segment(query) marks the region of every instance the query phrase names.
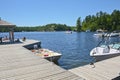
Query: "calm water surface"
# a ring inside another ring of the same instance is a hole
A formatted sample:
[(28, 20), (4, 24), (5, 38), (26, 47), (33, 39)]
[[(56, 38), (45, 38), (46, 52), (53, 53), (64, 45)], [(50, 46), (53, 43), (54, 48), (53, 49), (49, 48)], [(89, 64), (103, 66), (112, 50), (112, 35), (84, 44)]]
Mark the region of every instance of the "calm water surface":
[(66, 69), (70, 69), (75, 67), (82, 66), (88, 64), (93, 60), (89, 55), (90, 50), (94, 48), (99, 42), (101, 40), (100, 38), (96, 38), (96, 37), (92, 35), (95, 34), (91, 32), (85, 33), (87, 32), (79, 32), (81, 33), (74, 32), (71, 34), (67, 34), (64, 32), (15, 32), (15, 38), (23, 38), (24, 36), (28, 39), (32, 39), (39, 40), (42, 42), (41, 46), (43, 47), (41, 48), (46, 48), (51, 50), (56, 51), (62, 54), (62, 56), (59, 60), (58, 63), (60, 64), (58, 65)]

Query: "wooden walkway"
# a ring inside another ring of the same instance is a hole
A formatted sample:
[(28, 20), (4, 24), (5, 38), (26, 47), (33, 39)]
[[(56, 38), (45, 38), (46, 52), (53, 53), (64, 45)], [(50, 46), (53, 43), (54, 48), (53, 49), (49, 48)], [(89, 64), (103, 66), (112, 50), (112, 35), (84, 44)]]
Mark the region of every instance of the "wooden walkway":
[(46, 60), (37, 56), (30, 51), (26, 49), (23, 47), (21, 46), (27, 45), (32, 43), (36, 43), (37, 41), (32, 40), (28, 40), (22, 43), (16, 44), (12, 44), (0, 45), (0, 80), (84, 80), (84, 79), (69, 71), (63, 69), (53, 63)]
[[(70, 71), (75, 74), (82, 77), (87, 80), (116, 80), (120, 80), (120, 56), (116, 57), (105, 60), (95, 63), (94, 66), (90, 65), (88, 65), (76, 68), (69, 70)], [(92, 68), (93, 67), (95, 68)], [(119, 79), (118, 78), (119, 76)]]

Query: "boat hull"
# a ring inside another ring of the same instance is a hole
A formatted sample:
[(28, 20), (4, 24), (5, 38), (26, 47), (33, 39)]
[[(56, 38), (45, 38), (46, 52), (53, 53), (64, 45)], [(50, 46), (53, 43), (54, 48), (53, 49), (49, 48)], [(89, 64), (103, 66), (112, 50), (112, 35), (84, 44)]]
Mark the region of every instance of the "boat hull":
[[(91, 50), (90, 55), (91, 57), (95, 58), (95, 60), (96, 62), (107, 59), (118, 56), (120, 56), (120, 50), (118, 49), (108, 48), (108, 47), (104, 45), (100, 47), (97, 47)], [(109, 46), (110, 46), (110, 45), (109, 44)]]
[(50, 61), (56, 63), (54, 64), (58, 64), (58, 60), (60, 59), (61, 55), (57, 56), (47, 57), (43, 57), (46, 59)]
[(115, 57), (120, 56), (120, 53), (117, 53), (115, 54), (103, 55), (96, 56), (92, 56), (95, 60), (95, 62), (101, 61), (107, 59)]
[(48, 49), (41, 49), (43, 48), (36, 50), (32, 50), (32, 53), (33, 51), (36, 55), (48, 60), (57, 64), (58, 64), (58, 61), (62, 55), (62, 54), (52, 51)]

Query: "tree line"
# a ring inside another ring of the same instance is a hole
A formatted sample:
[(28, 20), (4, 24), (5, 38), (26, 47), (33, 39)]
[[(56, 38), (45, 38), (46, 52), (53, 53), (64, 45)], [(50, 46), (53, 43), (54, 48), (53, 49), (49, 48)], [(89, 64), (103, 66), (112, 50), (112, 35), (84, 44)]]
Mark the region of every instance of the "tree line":
[[(42, 26), (36, 26), (32, 27), (28, 26), (16, 26), (14, 29), (15, 32), (19, 32), (26, 31), (30, 32), (31, 31), (64, 31), (69, 30), (70, 31), (74, 28), (70, 26), (68, 26), (65, 24), (58, 24), (52, 23), (54, 24), (49, 24)], [(9, 30), (10, 29), (4, 28), (0, 28), (0, 32), (8, 32)]]
[(94, 31), (98, 29), (101, 29), (109, 31), (120, 30), (120, 11), (119, 10), (115, 10), (110, 14), (109, 14), (105, 12), (99, 11), (101, 12), (96, 13), (96, 15), (90, 15), (86, 16), (82, 23), (82, 25), (81, 30), (86, 31), (84, 30), (89, 30)]
[[(23, 27), (19, 26), (15, 27), (14, 30), (15, 32), (28, 31), (65, 31), (69, 30), (72, 31), (70, 30), (74, 31), (72, 30), (79, 32), (88, 30), (95, 31), (98, 29), (101, 29), (109, 31), (120, 30), (120, 11), (118, 10), (114, 10), (111, 14), (105, 13), (107, 12), (101, 12), (103, 11), (98, 12), (94, 15), (90, 15), (86, 16), (84, 20), (82, 22), (81, 17), (78, 17), (77, 21), (76, 19), (76, 26), (68, 26), (65, 24), (56, 24), (56, 23), (44, 25), (42, 26), (36, 26), (32, 27), (22, 26)], [(5, 28), (0, 28), (0, 32), (7, 32), (10, 30)]]

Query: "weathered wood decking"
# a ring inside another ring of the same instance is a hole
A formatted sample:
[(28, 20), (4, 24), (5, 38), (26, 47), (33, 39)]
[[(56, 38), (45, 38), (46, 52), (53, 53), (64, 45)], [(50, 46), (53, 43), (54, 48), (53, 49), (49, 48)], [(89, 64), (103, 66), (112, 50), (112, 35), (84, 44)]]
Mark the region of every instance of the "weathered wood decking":
[(95, 63), (95, 68), (91, 68), (93, 67), (90, 65), (88, 65), (72, 69), (68, 71), (61, 68), (53, 63), (48, 61), (45, 59), (41, 58), (38, 56), (37, 56), (30, 51), (23, 47), (22, 46), (28, 45), (30, 44), (40, 42), (38, 41), (32, 40), (28, 40), (22, 43), (16, 44), (12, 44), (0, 45), (0, 80), (85, 80), (83, 79), (90, 80), (110, 80), (115, 78), (119, 76), (120, 76), (120, 56), (112, 58), (102, 61)]
[(83, 80), (82, 78), (76, 75), (69, 71), (65, 70), (54, 64), (53, 63), (46, 60), (37, 56), (30, 51), (26, 49), (23, 47), (22, 46), (34, 43), (36, 43), (36, 41), (32, 40), (28, 40), (22, 43), (16, 44), (12, 44), (0, 45), (0, 80)]
[[(75, 74), (82, 77), (87, 80), (113, 80), (111, 79), (115, 80), (115, 78), (119, 76), (120, 77), (120, 60), (120, 56), (112, 58), (105, 60), (101, 61), (94, 64), (95, 66), (96, 67), (92, 68), (93, 66), (92, 65), (88, 65), (76, 68), (69, 70), (70, 71)], [(120, 79), (119, 77), (119, 79), (116, 80), (120, 80)]]

